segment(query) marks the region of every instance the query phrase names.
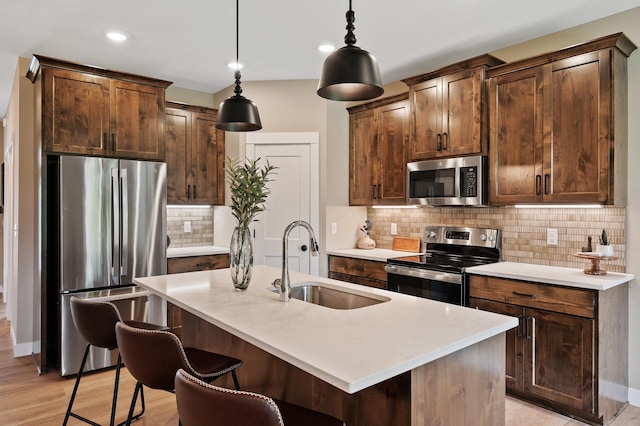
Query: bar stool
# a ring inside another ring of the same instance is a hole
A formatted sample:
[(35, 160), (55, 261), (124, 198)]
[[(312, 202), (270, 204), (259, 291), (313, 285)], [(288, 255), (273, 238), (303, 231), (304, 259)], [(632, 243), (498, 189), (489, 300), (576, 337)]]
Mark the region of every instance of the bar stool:
[[(70, 416), (92, 425), (99, 426), (101, 425), (76, 413), (72, 412), (72, 409), (79, 385), (84, 372), (84, 368), (91, 346), (113, 350), (118, 347), (115, 332), (115, 325), (119, 322), (124, 322), (133, 326), (155, 330), (170, 330), (167, 327), (138, 321), (123, 320), (118, 309), (113, 303), (72, 297), (70, 301), (73, 320), (79, 333), (88, 343), (86, 347), (65, 416), (63, 425), (67, 424)], [(110, 425), (114, 426), (122, 356), (118, 354), (111, 411)], [(144, 413), (145, 407), (143, 394), (141, 400), (141, 412), (136, 415), (136, 420)]]
[(278, 400), (273, 399), (261, 394), (227, 389), (208, 384), (200, 380), (181, 369), (177, 373), (175, 377), (175, 390), (180, 421), (183, 426), (198, 426), (211, 423), (214, 418), (216, 424), (222, 424), (226, 426), (341, 426), (345, 425), (342, 421), (329, 415)]
[(138, 392), (142, 392), (143, 386), (174, 392), (176, 372), (180, 369), (184, 370), (204, 381), (209, 383), (228, 373), (232, 374), (235, 387), (239, 390), (239, 384), (235, 370), (242, 365), (242, 361), (235, 358), (194, 348), (184, 347), (176, 335), (165, 331), (149, 330), (132, 327), (119, 321), (115, 327), (118, 346), (125, 365), (137, 382), (130, 408), (126, 425), (131, 422)]

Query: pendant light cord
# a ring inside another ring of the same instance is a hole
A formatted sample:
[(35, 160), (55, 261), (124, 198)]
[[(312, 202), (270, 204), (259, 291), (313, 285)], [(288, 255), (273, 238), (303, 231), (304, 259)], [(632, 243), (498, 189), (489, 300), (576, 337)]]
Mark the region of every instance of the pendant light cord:
[(236, 69), (234, 75), (235, 81), (235, 85), (234, 92), (236, 96), (240, 96), (242, 92), (241, 83), (241, 77), (239, 59), (239, 0), (236, 0)]
[(346, 45), (351, 46), (356, 43), (356, 37), (353, 31), (356, 27), (352, 24), (355, 20), (355, 14), (352, 10), (352, 2), (353, 1), (349, 0), (349, 9), (346, 14), (347, 26), (346, 25), (347, 33), (344, 39)]

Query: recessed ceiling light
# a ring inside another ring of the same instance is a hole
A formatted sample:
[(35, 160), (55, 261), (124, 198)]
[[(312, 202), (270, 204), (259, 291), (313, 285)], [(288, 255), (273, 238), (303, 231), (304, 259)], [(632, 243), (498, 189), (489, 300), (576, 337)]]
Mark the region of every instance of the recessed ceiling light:
[(324, 53), (328, 53), (334, 51), (336, 47), (330, 44), (323, 44), (318, 47), (318, 50)]
[(239, 70), (243, 68), (243, 65), (240, 63), (234, 62), (229, 62), (227, 65), (230, 69), (235, 70)]
[(108, 38), (115, 41), (125, 41), (127, 38), (128, 37), (124, 34), (119, 32), (108, 32), (107, 35)]

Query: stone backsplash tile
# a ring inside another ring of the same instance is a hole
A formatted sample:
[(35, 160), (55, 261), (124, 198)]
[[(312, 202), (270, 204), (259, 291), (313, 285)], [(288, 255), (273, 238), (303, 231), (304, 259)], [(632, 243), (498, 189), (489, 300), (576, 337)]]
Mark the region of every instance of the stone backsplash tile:
[[(425, 225), (451, 225), (502, 229), (502, 256), (504, 261), (508, 261), (558, 266), (583, 269), (589, 263), (572, 255), (587, 245), (587, 236), (593, 236), (594, 249), (602, 230), (606, 229), (614, 249), (614, 255), (619, 259), (605, 262), (600, 267), (613, 272), (625, 272), (626, 264), (626, 207), (608, 207), (601, 208), (530, 208), (518, 209), (510, 207), (490, 208), (464, 208), (368, 209), (368, 218), (374, 223), (370, 234), (379, 248), (391, 248), (393, 236), (389, 234), (391, 223), (396, 223), (398, 228), (398, 236), (417, 237), (421, 238)], [(547, 228), (558, 229), (558, 246), (546, 245)]]
[[(193, 206), (191, 207), (167, 207), (167, 233), (171, 239), (171, 243), (170, 247), (175, 248), (183, 247), (208, 246), (213, 244), (213, 209), (209, 207), (201, 207)], [(191, 221), (191, 232), (184, 232), (184, 221)]]

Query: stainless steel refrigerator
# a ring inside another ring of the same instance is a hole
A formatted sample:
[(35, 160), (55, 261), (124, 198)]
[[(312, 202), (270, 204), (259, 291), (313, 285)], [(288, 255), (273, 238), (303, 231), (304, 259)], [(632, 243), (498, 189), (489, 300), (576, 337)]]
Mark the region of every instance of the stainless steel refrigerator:
[[(93, 157), (61, 156), (54, 159), (54, 174), (56, 182), (53, 221), (57, 229), (51, 233), (53, 240), (49, 247), (58, 248), (59, 253), (49, 255), (57, 260), (52, 275), (58, 277), (57, 301), (58, 327), (53, 327), (58, 339), (57, 343), (59, 370), (62, 375), (77, 374), (86, 343), (77, 332), (70, 311), (70, 297), (95, 298), (114, 301), (125, 319), (147, 320), (147, 293), (133, 284), (133, 278), (166, 274), (166, 167), (164, 163)], [(117, 353), (93, 347), (85, 370), (93, 370), (115, 365)]]

